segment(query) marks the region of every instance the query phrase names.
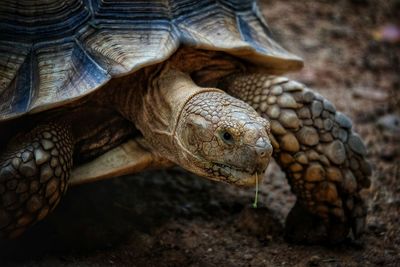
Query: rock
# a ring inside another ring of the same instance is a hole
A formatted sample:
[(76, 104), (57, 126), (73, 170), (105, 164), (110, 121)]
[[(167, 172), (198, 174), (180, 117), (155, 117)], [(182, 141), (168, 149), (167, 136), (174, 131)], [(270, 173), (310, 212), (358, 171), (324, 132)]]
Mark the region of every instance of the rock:
[(297, 108), (298, 105), (294, 98), (289, 94), (287, 94), (285, 93), (280, 96), (277, 101), (278, 105), (282, 108)]
[(337, 112), (335, 116), (335, 120), (340, 126), (344, 128), (349, 128), (349, 130), (352, 126), (352, 123), (350, 119), (342, 113), (341, 112)]
[(319, 143), (319, 136), (317, 131), (312, 127), (304, 126), (298, 131), (296, 135), (298, 139), (300, 142), (301, 143), (305, 145), (311, 146), (315, 145)]
[(291, 133), (288, 133), (282, 137), (281, 141), (281, 145), (282, 149), (283, 149), (290, 152), (295, 152), (299, 151), (300, 147), (300, 146), (295, 136)]
[(279, 119), (283, 126), (289, 128), (293, 129), (297, 129), (300, 125), (300, 122), (296, 114), (293, 110), (282, 110), (280, 115), (279, 118)]
[(344, 162), (346, 158), (346, 152), (343, 143), (338, 140), (336, 140), (326, 146), (324, 151), (326, 155), (329, 159), (332, 162), (339, 165), (344, 163)]
[(311, 182), (323, 181), (325, 176), (325, 172), (323, 168), (320, 164), (316, 163), (313, 163), (307, 168), (305, 176), (306, 181)]

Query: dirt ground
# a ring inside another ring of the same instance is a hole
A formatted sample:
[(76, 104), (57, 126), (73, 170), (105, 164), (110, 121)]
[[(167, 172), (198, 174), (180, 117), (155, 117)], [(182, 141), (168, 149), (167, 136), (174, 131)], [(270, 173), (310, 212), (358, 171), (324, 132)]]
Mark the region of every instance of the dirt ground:
[(328, 1), (267, 0), (260, 2), (264, 13), (277, 39), (289, 50), (305, 58), (305, 68), (299, 73), (288, 75), (305, 83), (332, 101), (337, 108), (351, 117), (355, 128), (366, 142), (369, 152), (368, 156), (373, 166), (372, 186), (365, 194), (370, 198), (366, 235), (358, 242), (349, 241), (337, 246), (308, 246), (288, 244), (283, 238), (283, 220), (295, 201), (281, 171), (272, 163), (268, 175), (262, 183), (258, 210), (251, 208), (254, 196), (254, 189), (240, 189), (199, 178), (178, 168), (166, 171), (154, 171), (78, 187), (71, 188), (56, 211), (46, 220), (38, 224), (20, 239), (0, 243), (0, 266), (400, 266), (400, 125), (400, 40), (399, 34), (400, 20), (400, 0), (348, 0)]

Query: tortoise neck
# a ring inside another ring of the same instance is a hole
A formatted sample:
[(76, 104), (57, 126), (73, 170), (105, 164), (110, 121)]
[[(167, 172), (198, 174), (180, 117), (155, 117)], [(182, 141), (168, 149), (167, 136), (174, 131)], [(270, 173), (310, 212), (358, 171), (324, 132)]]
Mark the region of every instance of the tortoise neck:
[[(123, 116), (135, 124), (135, 125), (141, 132), (154, 152), (160, 156), (165, 157), (172, 161), (177, 162), (178, 158), (176, 154), (178, 144), (176, 143), (175, 132), (184, 107), (193, 97), (201, 93), (212, 91), (216, 91), (220, 92), (220, 90), (211, 88), (202, 88), (196, 85), (191, 79), (189, 75), (173, 67), (169, 64), (153, 68), (145, 69), (145, 75), (141, 75), (142, 79), (138, 84), (140, 88), (131, 88), (119, 89), (117, 94), (113, 94), (112, 98), (115, 106)], [(128, 84), (127, 86), (133, 86)]]

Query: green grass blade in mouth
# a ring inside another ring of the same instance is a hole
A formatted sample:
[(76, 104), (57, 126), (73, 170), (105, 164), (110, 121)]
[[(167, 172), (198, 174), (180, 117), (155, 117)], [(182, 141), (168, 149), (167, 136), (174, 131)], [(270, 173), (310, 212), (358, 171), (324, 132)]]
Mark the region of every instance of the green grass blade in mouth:
[(255, 198), (253, 204), (253, 208), (257, 208), (258, 200), (258, 193), (259, 189), (258, 178), (258, 174), (256, 171), (256, 185)]

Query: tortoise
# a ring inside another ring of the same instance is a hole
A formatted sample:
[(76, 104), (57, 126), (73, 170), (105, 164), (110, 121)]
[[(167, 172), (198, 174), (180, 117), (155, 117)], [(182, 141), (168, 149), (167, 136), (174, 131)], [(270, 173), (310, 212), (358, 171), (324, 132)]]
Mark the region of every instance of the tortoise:
[(351, 235), (357, 239), (365, 229), (366, 206), (359, 192), (370, 185), (371, 168), (366, 158), (367, 151), (360, 137), (352, 129), (352, 122), (348, 117), (336, 110), (333, 103), (300, 83), (279, 75), (301, 69), (303, 61), (280, 46), (275, 40), (255, 0), (152, 1), (44, 0), (6, 1), (0, 7), (0, 194), (0, 232), (2, 238), (16, 238), (35, 223), (45, 218), (57, 205), (69, 186), (142, 171), (146, 169), (179, 166), (202, 177), (239, 186), (255, 185), (273, 157), (285, 173), (297, 200), (286, 221), (286, 238), (296, 242), (338, 242)]

